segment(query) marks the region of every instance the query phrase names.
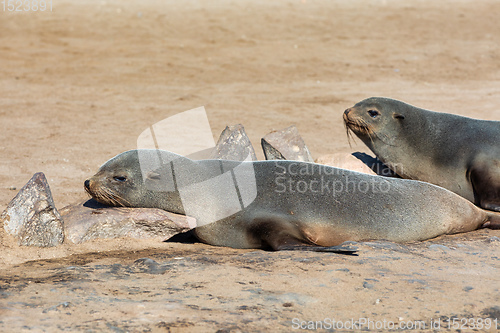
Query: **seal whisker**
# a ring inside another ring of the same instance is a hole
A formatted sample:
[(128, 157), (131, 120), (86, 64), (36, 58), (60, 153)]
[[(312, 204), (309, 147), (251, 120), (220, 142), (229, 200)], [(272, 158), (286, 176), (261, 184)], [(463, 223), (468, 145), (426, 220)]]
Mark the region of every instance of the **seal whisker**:
[(109, 204), (114, 206), (116, 205), (116, 201), (111, 197), (107, 191), (108, 190), (103, 190), (100, 192), (97, 193), (99, 194), (101, 199)]
[(343, 116), (344, 122), (344, 126), (346, 130), (346, 133), (349, 145), (352, 149), (351, 141), (351, 137), (355, 142), (355, 138), (353, 135), (353, 130), (351, 127), (351, 126), (355, 126), (350, 119), (345, 113)]
[(115, 202), (109, 195), (106, 191), (98, 191), (100, 192), (96, 192), (98, 199), (105, 203), (109, 205), (115, 206), (116, 204)]
[(114, 203), (115, 206), (119, 206), (126, 207), (127, 205), (130, 206), (130, 204), (126, 199), (119, 197), (121, 196), (116, 195), (116, 193), (109, 188), (105, 188), (103, 191), (106, 196), (110, 201)]
[(373, 137), (377, 137), (370, 125), (366, 123), (363, 119), (355, 118), (353, 119), (346, 116), (344, 116), (344, 123), (347, 129), (347, 131), (348, 135), (352, 135), (351, 131), (357, 130), (359, 132), (367, 135), (372, 141)]
[(127, 200), (123, 200), (125, 203), (121, 202), (119, 196), (113, 193), (111, 189), (97, 186), (92, 182), (91, 182), (88, 187), (89, 188), (85, 187), (86, 192), (96, 199), (96, 200), (109, 205), (114, 206), (125, 206), (125, 204), (128, 203)]
[(349, 126), (348, 124), (348, 120), (345, 114), (344, 117), (344, 127), (346, 131), (346, 134), (350, 148), (352, 148), (351, 139), (354, 141), (355, 141), (355, 137), (353, 135), (352, 131)]

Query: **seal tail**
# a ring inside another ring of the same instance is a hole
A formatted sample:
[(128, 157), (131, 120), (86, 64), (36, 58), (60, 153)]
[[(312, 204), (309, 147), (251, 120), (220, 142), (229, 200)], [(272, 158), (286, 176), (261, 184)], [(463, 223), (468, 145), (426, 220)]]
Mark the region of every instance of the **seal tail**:
[(500, 229), (500, 212), (486, 211), (485, 211), (487, 216), (487, 220), (482, 226), (483, 228), (496, 229)]

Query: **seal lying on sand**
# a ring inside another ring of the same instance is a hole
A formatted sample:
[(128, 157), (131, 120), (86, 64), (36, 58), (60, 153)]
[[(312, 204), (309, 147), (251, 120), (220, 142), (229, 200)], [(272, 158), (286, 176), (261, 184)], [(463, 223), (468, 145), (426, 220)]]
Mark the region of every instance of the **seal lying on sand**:
[(345, 111), (343, 116), (347, 131), (351, 130), (373, 151), (380, 160), (403, 178), (414, 179), (428, 182), (441, 186), (454, 192), (485, 209), (500, 211), (500, 122), (480, 120), (444, 113), (440, 113), (417, 108), (405, 103), (390, 99), (373, 97), (362, 101)]
[(335, 246), (347, 241), (358, 241), (380, 239), (398, 242), (425, 240), (441, 235), (471, 231), (484, 226), (500, 223), (499, 214), (482, 210), (463, 198), (443, 188), (427, 183), (417, 181), (374, 176), (313, 163), (282, 160), (243, 162), (220, 160), (208, 160), (194, 161), (166, 151), (156, 150), (132, 150), (123, 153), (106, 162), (93, 177), (85, 181), (85, 190), (100, 203), (117, 206), (161, 208), (174, 213), (185, 214), (196, 218), (197, 226), (194, 231), (196, 236), (205, 243), (236, 248), (291, 249), (307, 246)]

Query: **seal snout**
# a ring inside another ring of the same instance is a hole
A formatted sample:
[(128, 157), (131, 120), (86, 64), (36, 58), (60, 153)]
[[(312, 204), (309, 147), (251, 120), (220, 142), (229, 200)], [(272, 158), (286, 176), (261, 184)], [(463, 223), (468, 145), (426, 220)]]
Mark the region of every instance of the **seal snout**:
[(350, 123), (349, 113), (351, 112), (351, 108), (349, 108), (345, 110), (343, 114), (343, 118), (345, 125), (348, 125), (349, 121)]
[(90, 178), (84, 181), (84, 189), (87, 193), (88, 194), (93, 198), (95, 198), (95, 194), (92, 187), (93, 187), (91, 183), (91, 179)]
[(346, 128), (351, 128), (353, 123), (352, 115), (350, 115), (352, 108), (349, 108), (345, 110), (342, 116), (343, 117), (344, 125), (348, 127)]

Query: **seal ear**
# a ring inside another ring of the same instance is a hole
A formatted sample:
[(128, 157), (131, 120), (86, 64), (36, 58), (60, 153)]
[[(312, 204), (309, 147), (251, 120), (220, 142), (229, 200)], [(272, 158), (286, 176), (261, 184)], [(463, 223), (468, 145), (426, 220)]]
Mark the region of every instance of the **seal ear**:
[(146, 177), (149, 179), (156, 180), (160, 180), (161, 178), (161, 177), (160, 173), (159, 173), (155, 171), (151, 171), (147, 173)]
[(394, 113), (393, 116), (393, 118), (398, 119), (405, 119), (404, 115), (398, 113)]

